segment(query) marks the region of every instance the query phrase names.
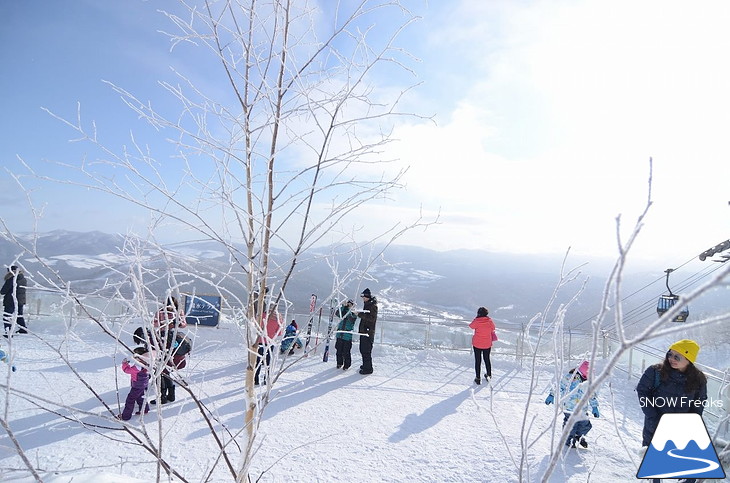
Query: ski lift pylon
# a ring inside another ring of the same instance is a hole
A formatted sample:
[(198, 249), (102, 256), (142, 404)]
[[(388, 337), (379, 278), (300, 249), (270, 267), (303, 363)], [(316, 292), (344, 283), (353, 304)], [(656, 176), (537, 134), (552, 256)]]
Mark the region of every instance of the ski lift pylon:
[[(657, 308), (657, 312), (660, 317), (678, 303), (680, 298), (679, 295), (673, 294), (669, 285), (669, 274), (675, 270), (670, 268), (670, 269), (665, 270), (666, 276), (666, 284), (669, 295), (661, 295), (658, 301)], [(685, 305), (680, 311), (672, 320), (674, 322), (685, 322), (689, 315), (689, 308)]]

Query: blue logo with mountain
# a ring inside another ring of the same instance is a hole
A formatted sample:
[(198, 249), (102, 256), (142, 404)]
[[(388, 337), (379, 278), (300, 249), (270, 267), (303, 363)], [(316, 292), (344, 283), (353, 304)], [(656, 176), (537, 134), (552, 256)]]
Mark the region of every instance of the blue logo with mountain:
[(703, 420), (699, 414), (691, 413), (669, 413), (662, 416), (651, 442), (645, 454), (637, 475), (638, 479), (661, 478), (690, 478), (721, 479), (726, 477)]

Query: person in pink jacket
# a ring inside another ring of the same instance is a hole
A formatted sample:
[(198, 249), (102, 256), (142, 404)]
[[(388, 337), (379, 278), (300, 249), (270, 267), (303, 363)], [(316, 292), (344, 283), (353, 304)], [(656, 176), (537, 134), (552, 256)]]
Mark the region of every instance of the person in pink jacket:
[(475, 372), (476, 376), (474, 380), (475, 384), (481, 384), (481, 377), (480, 375), (482, 358), (484, 361), (486, 372), (485, 379), (488, 383), (491, 378), (491, 367), (490, 354), (493, 341), (493, 334), (495, 331), (495, 325), (492, 319), (488, 315), (488, 310), (484, 307), (479, 307), (476, 318), (469, 325), (474, 331), (472, 342), (475, 359)]
[[(264, 314), (261, 320), (261, 329), (263, 333), (257, 338), (258, 346), (258, 351), (254, 381), (255, 386), (261, 383), (265, 384), (269, 373), (269, 368), (272, 356), (276, 343), (282, 332), (283, 326), (281, 316), (278, 312), (275, 305), (271, 304), (268, 311)], [(264, 370), (264, 377), (260, 376), (262, 367)]]
[(139, 408), (138, 415), (142, 413), (146, 414), (150, 411), (150, 406), (145, 400), (145, 393), (148, 387), (150, 377), (147, 368), (149, 364), (148, 355), (144, 348), (135, 348), (134, 361), (129, 361), (126, 357), (122, 362), (122, 371), (130, 375), (131, 383), (131, 388), (127, 396), (123, 412), (117, 416), (117, 418), (126, 421), (130, 420), (136, 404)]

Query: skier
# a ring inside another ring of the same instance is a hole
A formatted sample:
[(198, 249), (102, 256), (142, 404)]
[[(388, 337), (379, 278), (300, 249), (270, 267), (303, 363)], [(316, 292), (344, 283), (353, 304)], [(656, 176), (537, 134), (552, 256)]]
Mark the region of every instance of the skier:
[(347, 370), (351, 365), (352, 333), (348, 333), (353, 331), (357, 316), (352, 310), (355, 304), (353, 300), (349, 299), (338, 308), (337, 316), (341, 319), (337, 326), (336, 343), (335, 343), (337, 367), (339, 369)]
[(476, 318), (469, 325), (474, 331), (472, 342), (475, 359), (475, 377), (474, 382), (481, 385), (480, 369), (481, 371), (481, 361), (483, 357), (486, 370), (485, 381), (489, 382), (491, 379), (491, 363), (490, 356), (493, 339), (493, 335), (495, 331), (495, 325), (492, 319), (488, 315), (488, 310), (484, 307), (479, 307)]
[(136, 414), (141, 414), (144, 408), (144, 414), (148, 413), (150, 409), (149, 405), (145, 401), (145, 393), (148, 387), (149, 379), (149, 375), (147, 368), (149, 364), (149, 360), (145, 356), (147, 353), (143, 347), (134, 348), (134, 362), (130, 364), (129, 360), (125, 358), (122, 362), (122, 369), (125, 373), (130, 374), (131, 382), (131, 388), (127, 396), (122, 413), (117, 416), (117, 418), (126, 421), (130, 420), (136, 404), (140, 406)]
[(21, 334), (27, 334), (27, 329), (23, 314), (23, 308), (26, 303), (26, 279), (21, 269), (17, 266), (13, 265), (7, 269), (2, 288), (0, 290), (0, 294), (3, 295), (3, 319), (5, 331), (4, 337), (8, 338), (14, 328), (13, 320), (18, 327), (16, 333)]
[[(591, 430), (592, 425), (588, 418), (592, 414), (596, 419), (600, 417), (597, 398), (595, 394), (588, 401), (591, 408), (591, 413), (588, 412), (587, 405), (584, 409), (577, 406), (585, 393), (586, 389), (589, 367), (589, 362), (585, 360), (576, 368), (572, 369), (565, 374), (561, 380), (559, 385), (560, 397), (564, 413), (563, 428), (573, 412), (581, 411), (580, 418), (576, 421), (571, 430), (566, 441), (565, 445), (575, 449), (577, 443), (584, 448), (588, 448), (588, 443), (585, 438), (586, 434)], [(554, 395), (552, 390), (545, 401), (546, 406), (554, 403)]]
[(376, 298), (372, 296), (370, 289), (366, 288), (361, 295), (364, 304), (363, 310), (357, 313), (361, 320), (359, 326), (358, 331), (360, 334), (360, 350), (363, 363), (360, 369), (359, 373), (365, 375), (373, 373), (372, 358), (372, 351), (374, 340), (378, 308)]
[(642, 446), (648, 447), (657, 428), (661, 416), (666, 413), (693, 413), (702, 414), (707, 396), (707, 379), (703, 372), (694, 365), (700, 349), (698, 343), (693, 340), (683, 339), (672, 344), (666, 354), (662, 363), (653, 365), (646, 369), (636, 388), (641, 408), (644, 414), (644, 422), (642, 436)]

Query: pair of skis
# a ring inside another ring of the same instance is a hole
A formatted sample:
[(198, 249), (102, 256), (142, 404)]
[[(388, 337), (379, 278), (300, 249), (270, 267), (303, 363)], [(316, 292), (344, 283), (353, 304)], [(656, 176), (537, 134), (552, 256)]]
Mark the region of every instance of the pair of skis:
[[(314, 315), (316, 306), (317, 298), (316, 294), (312, 294), (310, 301), (310, 316), (307, 328), (307, 334), (304, 353), (308, 355), (308, 349), (311, 339), (311, 335), (314, 319)], [(332, 330), (334, 319), (335, 307), (336, 303), (332, 298), (331, 303), (329, 320), (327, 334), (327, 339), (323, 357), (323, 362), (327, 362), (328, 360)], [(317, 330), (317, 344), (318, 340), (319, 329)], [(320, 310), (320, 322), (321, 320), (321, 308)], [(315, 349), (316, 351), (316, 344)]]
[(308, 347), (310, 343), (311, 338), (311, 334), (313, 325), (315, 308), (316, 308), (317, 295), (312, 293), (310, 301), (310, 316), (307, 328), (307, 333), (304, 351), (305, 356), (308, 355)]
[(325, 349), (323, 356), (323, 362), (327, 362), (329, 353), (334, 317), (336, 304), (336, 302), (333, 298), (331, 302), (329, 321), (327, 332), (327, 339)]

